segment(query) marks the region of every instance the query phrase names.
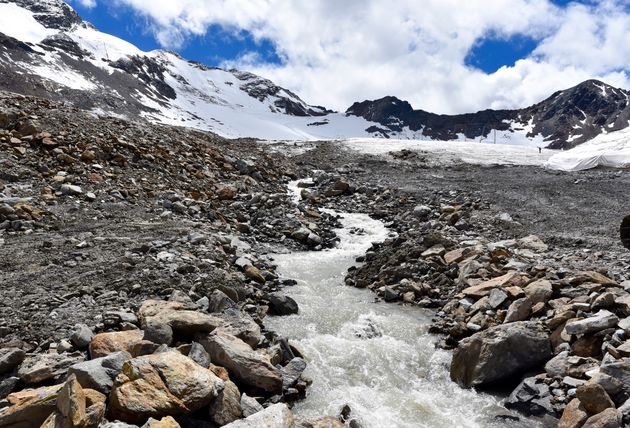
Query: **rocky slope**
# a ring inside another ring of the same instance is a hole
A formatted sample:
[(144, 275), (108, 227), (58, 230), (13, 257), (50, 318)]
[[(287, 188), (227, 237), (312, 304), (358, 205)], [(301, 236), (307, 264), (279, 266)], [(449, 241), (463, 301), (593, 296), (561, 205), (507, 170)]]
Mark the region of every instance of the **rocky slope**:
[(293, 421), (292, 414), (284, 404), (304, 396), (309, 381), (300, 376), (306, 365), (300, 352), (261, 324), (267, 314), (284, 315), (298, 310), (297, 305), (279, 290), (290, 281), (279, 279), (265, 254), (272, 249), (315, 249), (333, 245), (335, 237), (328, 229), (337, 221), (315, 210), (301, 211), (289, 200), (283, 182), (296, 177), (295, 168), (280, 155), (269, 155), (250, 142), (227, 141), (212, 134), (110, 118), (105, 120), (53, 101), (0, 92), (0, 265), (4, 303), (0, 311), (0, 426), (109, 426), (106, 420), (149, 426), (222, 426), (251, 415), (253, 420), (236, 426), (256, 426), (266, 418)]
[(413, 110), (410, 104), (393, 97), (388, 97), (373, 101), (365, 101), (352, 105), (345, 113), (355, 115), (380, 124), (372, 128), (369, 132), (386, 137), (407, 131), (439, 140), (449, 140), (461, 138), (472, 139), (486, 139), (490, 141), (513, 143), (525, 140), (543, 147), (555, 149), (568, 149), (585, 142), (602, 133), (612, 132), (627, 128), (630, 120), (630, 92), (606, 84), (595, 80), (589, 80), (569, 89), (556, 92), (547, 99), (530, 107), (517, 110), (486, 110), (471, 114), (453, 115), (439, 115), (421, 110)]

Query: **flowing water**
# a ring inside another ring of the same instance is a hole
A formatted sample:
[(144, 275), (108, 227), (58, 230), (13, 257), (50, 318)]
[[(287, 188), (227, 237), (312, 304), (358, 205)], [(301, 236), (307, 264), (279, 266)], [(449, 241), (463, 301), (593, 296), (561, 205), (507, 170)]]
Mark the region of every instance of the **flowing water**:
[(343, 285), (345, 273), (359, 255), (363, 255), (373, 241), (383, 241), (389, 233), (383, 224), (364, 214), (343, 214), (343, 228), (336, 231), (341, 240), (336, 248), (318, 252), (303, 252), (278, 255), (274, 258), (281, 276), (299, 281), (296, 286), (284, 288), (284, 292), (297, 300), (300, 314), (282, 317), (267, 317), (266, 326), (287, 337), (305, 353), (308, 364), (305, 374), (313, 380), (306, 399), (296, 404), (294, 410), (298, 416), (314, 417), (338, 414), (345, 403), (351, 407), (353, 416), (366, 428), (403, 427), (476, 427), (533, 426), (531, 422), (521, 426), (495, 416), (511, 414), (500, 406), (496, 397), (461, 388), (449, 380), (450, 352), (434, 348), (435, 337), (427, 333), (431, 314), (418, 308), (374, 301), (374, 293)]

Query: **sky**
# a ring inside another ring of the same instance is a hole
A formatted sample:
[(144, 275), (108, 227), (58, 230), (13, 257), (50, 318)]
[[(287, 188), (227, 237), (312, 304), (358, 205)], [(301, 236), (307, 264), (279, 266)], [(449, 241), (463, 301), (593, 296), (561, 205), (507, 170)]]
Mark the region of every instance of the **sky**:
[(630, 88), (630, 0), (392, 0), (68, 0), (80, 15), (102, 31), (130, 41), (143, 50), (168, 49), (180, 53), (183, 57), (213, 66), (251, 71), (297, 93), (308, 103), (344, 111), (354, 102), (391, 95), (407, 100), (416, 108), (447, 114), (470, 112), (490, 108), (520, 108), (540, 101), (559, 89), (567, 88), (593, 77), (618, 87)]

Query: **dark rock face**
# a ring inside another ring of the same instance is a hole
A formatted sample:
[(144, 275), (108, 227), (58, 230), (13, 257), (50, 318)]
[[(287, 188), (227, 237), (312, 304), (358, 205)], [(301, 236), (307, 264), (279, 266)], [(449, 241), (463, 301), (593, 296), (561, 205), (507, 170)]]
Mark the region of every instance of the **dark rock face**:
[(251, 73), (232, 70), (232, 73), (240, 80), (244, 82), (239, 88), (246, 92), (252, 97), (264, 102), (267, 98), (274, 97), (278, 98), (274, 103), (280, 112), (284, 112), (289, 115), (305, 117), (306, 116), (323, 116), (333, 112), (319, 106), (309, 106), (300, 99), (297, 95), (290, 91), (282, 88), (268, 80)]
[(148, 86), (153, 87), (162, 96), (169, 99), (175, 99), (177, 96), (174, 89), (164, 81), (167, 70), (164, 66), (154, 59), (146, 57), (135, 56), (131, 57), (123, 58), (109, 64), (113, 67), (119, 69), (137, 78)]
[(83, 58), (91, 55), (84, 50), (73, 40), (64, 33), (60, 33), (46, 38), (41, 43), (42, 46), (51, 50), (58, 50), (62, 51), (67, 54), (74, 56), (78, 58)]
[(445, 140), (456, 139), (459, 133), (471, 139), (488, 136), (492, 130), (507, 131), (513, 125), (513, 129), (522, 129), (531, 122), (533, 128), (526, 136), (531, 137), (542, 135), (549, 143), (548, 147), (556, 149), (574, 147), (597, 136), (604, 130), (608, 132), (622, 129), (628, 126), (630, 118), (629, 92), (595, 80), (589, 80), (569, 89), (557, 92), (547, 99), (530, 107), (518, 110), (485, 110), (475, 113), (455, 115), (440, 115), (420, 110), (414, 110), (408, 102), (392, 97), (387, 97), (373, 101), (365, 101), (356, 103), (347, 110), (345, 114), (363, 117), (367, 120), (379, 123), (383, 127), (371, 126), (367, 131), (387, 138), (391, 133), (400, 132), (406, 127), (413, 131), (423, 131), (424, 135), (436, 139)]
[(407, 126), (413, 131), (423, 130), (426, 135), (436, 139), (448, 140), (457, 138), (458, 133), (464, 134), (468, 138), (475, 138), (489, 133), (491, 129), (504, 130), (509, 129), (509, 124), (504, 123), (503, 120), (513, 120), (516, 112), (510, 111), (499, 111), (487, 110), (472, 114), (452, 115), (440, 115), (420, 110), (414, 110), (408, 102), (399, 100), (395, 97), (386, 97), (379, 100), (356, 103), (347, 110), (346, 114), (363, 117), (367, 120), (379, 123), (385, 128), (369, 127), (368, 132), (381, 133), (386, 137), (389, 131), (400, 132)]
[[(588, 80), (572, 88), (562, 91), (558, 91), (546, 100), (523, 111), (521, 116), (533, 118), (534, 127), (533, 134), (540, 133), (551, 141), (550, 148), (570, 148), (589, 140), (600, 134), (604, 128), (608, 132), (619, 130), (627, 127), (630, 116), (630, 108), (628, 100), (629, 92), (595, 80)], [(573, 139), (568, 142), (569, 137)]]

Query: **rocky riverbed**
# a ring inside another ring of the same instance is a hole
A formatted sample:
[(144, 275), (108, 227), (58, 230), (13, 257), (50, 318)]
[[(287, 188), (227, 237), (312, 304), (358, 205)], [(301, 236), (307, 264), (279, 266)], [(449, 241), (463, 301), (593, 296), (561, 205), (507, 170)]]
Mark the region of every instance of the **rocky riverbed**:
[[(484, 167), (458, 164), (439, 165), (422, 153), (404, 151), (381, 156), (362, 154), (331, 142), (281, 150), (251, 141), (228, 141), (207, 133), (96, 116), (47, 100), (4, 93), (0, 95), (0, 266), (3, 303), (0, 314), (0, 426), (153, 427), (359, 426), (348, 406), (307, 418), (296, 418), (288, 407), (308, 394), (310, 379), (302, 375), (311, 357), (285, 337), (266, 328), (265, 320), (274, 315), (273, 325), (301, 310), (285, 289), (296, 282), (277, 273), (273, 254), (308, 250), (317, 251), (335, 246), (340, 219), (330, 210), (365, 213), (385, 224), (393, 236), (373, 245), (345, 275), (344, 284), (373, 291), (377, 299), (434, 314), (430, 328), (439, 347), (453, 351), (451, 379), (464, 388), (486, 389), (506, 395), (505, 407), (549, 426), (622, 426), (630, 414), (630, 350), (629, 256), (618, 241), (617, 230), (626, 209), (623, 192), (630, 180), (626, 172), (598, 171), (576, 174), (552, 174), (533, 167)], [(298, 204), (287, 191), (287, 183), (302, 178)], [(488, 426), (510, 426), (518, 416), (508, 412), (504, 419), (488, 422)]]
[[(435, 309), (431, 330), (442, 337), (441, 346), (454, 351), (450, 378), (462, 386), (505, 392), (504, 406), (540, 420), (544, 425), (569, 427), (620, 426), (630, 423), (629, 340), (630, 305), (629, 256), (617, 237), (625, 203), (619, 193), (628, 180), (627, 172), (599, 171), (575, 175), (553, 174), (534, 168), (488, 168), (454, 165), (436, 170), (427, 167), (427, 158), (417, 153), (394, 153), (380, 158), (347, 151), (346, 156), (332, 155), (324, 145), (297, 156), (323, 171), (315, 172), (314, 181), (300, 196), (311, 205), (340, 207), (369, 213), (387, 223), (398, 235), (370, 248), (358, 268), (351, 268), (346, 277), (346, 285), (373, 290), (385, 302)], [(345, 162), (328, 168), (339, 158)]]

